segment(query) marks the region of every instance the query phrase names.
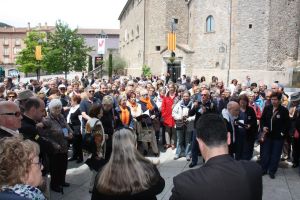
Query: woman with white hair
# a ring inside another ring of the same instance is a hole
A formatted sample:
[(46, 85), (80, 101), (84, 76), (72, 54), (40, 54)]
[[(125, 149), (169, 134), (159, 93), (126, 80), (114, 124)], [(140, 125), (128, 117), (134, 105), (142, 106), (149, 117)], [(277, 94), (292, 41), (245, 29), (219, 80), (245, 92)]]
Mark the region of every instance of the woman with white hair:
[(53, 191), (63, 193), (63, 187), (67, 187), (71, 184), (65, 182), (65, 178), (66, 174), (68, 159), (68, 140), (72, 138), (73, 131), (72, 130), (67, 123), (66, 119), (64, 117), (61, 113), (62, 107), (61, 101), (58, 99), (53, 99), (49, 104), (49, 109), (50, 113), (49, 114), (42, 123), (43, 125), (42, 131), (42, 135), (44, 135), (49, 138), (52, 142), (56, 144), (57, 148), (50, 157), (50, 169), (51, 181), (50, 186)]
[(113, 138), (113, 150), (109, 161), (103, 168), (95, 180), (95, 184), (92, 196), (92, 200), (97, 200), (116, 199), (149, 200), (156, 199), (156, 195), (162, 192), (165, 185), (165, 181), (161, 176), (155, 165), (152, 164), (149, 160), (145, 158), (137, 151), (136, 144), (136, 138), (132, 131), (127, 128), (123, 128), (115, 132)]

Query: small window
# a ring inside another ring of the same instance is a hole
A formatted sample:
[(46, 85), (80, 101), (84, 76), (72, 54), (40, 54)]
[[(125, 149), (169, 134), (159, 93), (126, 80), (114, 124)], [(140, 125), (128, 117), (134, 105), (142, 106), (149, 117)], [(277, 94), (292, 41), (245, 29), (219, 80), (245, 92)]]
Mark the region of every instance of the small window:
[(249, 24), (249, 29), (252, 29), (252, 24)]
[(9, 48), (4, 48), (4, 56), (9, 56)]
[(161, 47), (160, 46), (156, 46), (155, 50), (156, 48), (156, 51), (160, 51)]
[(206, 32), (214, 32), (215, 30), (215, 24), (213, 16), (211, 16), (211, 15), (207, 17), (206, 22)]
[(136, 28), (137, 36), (139, 35), (139, 26), (138, 24)]
[(9, 57), (4, 57), (3, 61), (4, 59), (4, 64), (8, 64), (10, 60), (9, 61)]
[(15, 45), (17, 46), (21, 45), (21, 39), (20, 38), (16, 38), (15, 41)]

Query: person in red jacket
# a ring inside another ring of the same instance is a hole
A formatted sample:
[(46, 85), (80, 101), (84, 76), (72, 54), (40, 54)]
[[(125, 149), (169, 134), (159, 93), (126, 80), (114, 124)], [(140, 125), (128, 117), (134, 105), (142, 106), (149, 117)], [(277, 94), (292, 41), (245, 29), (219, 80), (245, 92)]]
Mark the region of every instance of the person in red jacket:
[(170, 148), (175, 149), (176, 133), (176, 131), (174, 127), (175, 126), (175, 122), (173, 117), (172, 116), (172, 111), (174, 103), (174, 99), (176, 98), (176, 89), (174, 83), (170, 83), (169, 85), (168, 83), (168, 90), (169, 90), (165, 98), (164, 98), (162, 102), (161, 113), (163, 120), (163, 122), (166, 128), (166, 132), (165, 137), (166, 141), (165, 148)]

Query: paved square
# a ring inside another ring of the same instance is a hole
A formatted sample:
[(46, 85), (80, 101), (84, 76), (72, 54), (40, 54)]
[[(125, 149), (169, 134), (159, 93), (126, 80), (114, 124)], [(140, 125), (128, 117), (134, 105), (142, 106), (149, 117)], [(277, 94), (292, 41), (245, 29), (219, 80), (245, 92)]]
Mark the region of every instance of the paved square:
[[(296, 169), (291, 168), (290, 163), (282, 162), (274, 180), (270, 179), (267, 175), (263, 177), (263, 200), (300, 200), (300, 178), (298, 174), (298, 168)], [(88, 191), (90, 178), (90, 171), (86, 164), (77, 164), (73, 162), (69, 162), (69, 167), (67, 173), (67, 181), (72, 185), (68, 188), (64, 188), (64, 195), (55, 192), (51, 192), (51, 200), (87, 200), (91, 199), (91, 195)], [(168, 149), (166, 152), (162, 152), (159, 159), (160, 163), (158, 166), (160, 172), (162, 176), (165, 180), (166, 185), (162, 193), (157, 196), (157, 200), (168, 200), (171, 194), (172, 184), (173, 177), (182, 172), (186, 170), (190, 170), (188, 166), (190, 162), (187, 162), (185, 158), (181, 158), (175, 161), (173, 159), (175, 152), (175, 150)], [(155, 161), (159, 158), (149, 158)]]

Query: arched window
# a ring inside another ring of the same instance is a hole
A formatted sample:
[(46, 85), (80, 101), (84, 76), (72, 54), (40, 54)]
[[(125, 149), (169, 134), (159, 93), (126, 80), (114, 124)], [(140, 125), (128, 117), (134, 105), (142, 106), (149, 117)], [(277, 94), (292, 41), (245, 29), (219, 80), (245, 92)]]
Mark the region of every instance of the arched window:
[(211, 15), (207, 17), (206, 22), (206, 32), (214, 32), (215, 30), (215, 23), (214, 19), (212, 15)]

